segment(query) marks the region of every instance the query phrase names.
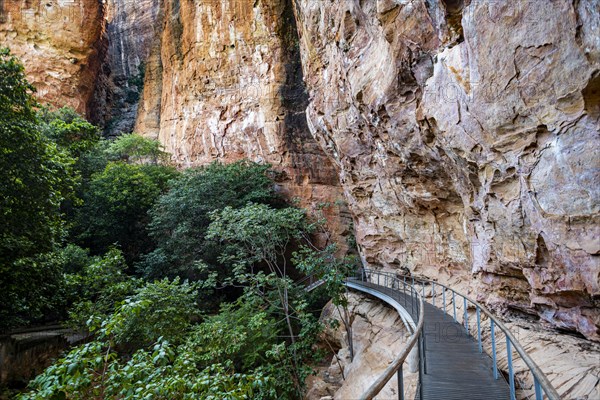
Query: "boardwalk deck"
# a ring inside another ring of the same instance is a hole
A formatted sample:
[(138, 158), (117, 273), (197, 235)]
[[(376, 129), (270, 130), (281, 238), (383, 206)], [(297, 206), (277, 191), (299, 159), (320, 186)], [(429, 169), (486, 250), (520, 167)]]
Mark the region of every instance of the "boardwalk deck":
[[(466, 332), (465, 328), (442, 310), (425, 302), (424, 324), (425, 348), (425, 373), (422, 377), (422, 400), (505, 400), (510, 398), (509, 386), (501, 374), (498, 379), (494, 379), (492, 360), (487, 354), (479, 352), (477, 341)], [(392, 297), (410, 313), (414, 321), (418, 320), (417, 309), (411, 305), (417, 301), (412, 296), (406, 295), (400, 291), (373, 283), (351, 280), (354, 285), (361, 286), (368, 290), (374, 290)]]

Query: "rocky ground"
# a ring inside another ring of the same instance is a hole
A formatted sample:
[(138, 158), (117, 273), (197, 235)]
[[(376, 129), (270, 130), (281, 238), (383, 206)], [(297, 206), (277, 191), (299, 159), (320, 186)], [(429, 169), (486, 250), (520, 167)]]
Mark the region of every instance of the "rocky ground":
[[(322, 340), (324, 349), (330, 346), (337, 350), (337, 355), (318, 367), (319, 373), (308, 379), (309, 390), (306, 399), (331, 399), (348, 400), (358, 398), (385, 369), (394, 356), (400, 352), (408, 336), (396, 311), (378, 300), (362, 295), (351, 293), (350, 298), (354, 344), (356, 354), (354, 360), (350, 361), (345, 331), (341, 325), (336, 329), (327, 329)], [(595, 400), (600, 398), (600, 345), (572, 335), (549, 332), (532, 321), (514, 317), (507, 325), (519, 342), (544, 372), (562, 397), (571, 400)], [(533, 378), (523, 362), (514, 351), (513, 357), (517, 383), (520, 388), (516, 394), (519, 399), (533, 398)], [(497, 333), (498, 368), (506, 375), (507, 369), (506, 347), (503, 334)], [(412, 397), (419, 377), (405, 371), (404, 376), (407, 398)], [(482, 331), (484, 350), (491, 355), (489, 321), (485, 316), (482, 320)], [(397, 399), (397, 381), (392, 380), (381, 393), (378, 399)], [(331, 302), (323, 311), (322, 320), (333, 318), (340, 321), (339, 314)], [(476, 332), (475, 310), (470, 310), (470, 332)], [(462, 307), (459, 303), (457, 309), (458, 318), (462, 320)]]
[[(309, 390), (306, 399), (331, 399), (348, 400), (358, 398), (386, 368), (403, 347), (409, 335), (398, 315), (397, 311), (378, 300), (352, 293), (349, 296), (355, 355), (354, 360), (350, 360), (345, 330), (341, 323), (336, 329), (328, 328), (323, 335), (323, 342), (338, 350), (336, 356), (330, 357), (330, 364), (320, 366), (318, 375), (308, 379)], [(404, 371), (405, 394), (410, 398), (414, 393), (418, 379), (417, 374)], [(393, 378), (376, 399), (397, 399), (397, 381)], [(323, 321), (334, 319), (340, 321), (339, 312), (330, 302), (324, 309), (322, 316)]]

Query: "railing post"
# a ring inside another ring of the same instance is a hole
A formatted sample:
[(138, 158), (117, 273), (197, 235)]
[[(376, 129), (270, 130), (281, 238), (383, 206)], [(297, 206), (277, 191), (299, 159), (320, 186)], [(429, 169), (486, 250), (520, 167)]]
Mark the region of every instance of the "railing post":
[(512, 352), (510, 339), (507, 336), (506, 339), (507, 356), (509, 372), (510, 396), (511, 400), (516, 400), (515, 390), (515, 386), (513, 370), (512, 357)]
[(534, 375), (534, 381), (535, 395), (535, 399), (538, 400), (543, 400), (543, 396), (540, 384), (537, 378)]
[(425, 287), (424, 282), (420, 283), (422, 284), (422, 297), (425, 298)]
[(432, 282), (432, 305), (435, 306), (435, 284), (436, 283)]
[[(426, 335), (423, 333), (422, 336), (423, 357), (423, 368), (424, 374), (427, 374), (427, 370), (426, 353)], [(424, 333), (425, 329), (425, 324), (423, 327), (423, 331)]]
[(444, 314), (447, 314), (446, 309), (446, 301), (445, 290), (445, 286), (443, 286), (442, 295), (443, 300), (443, 304)]
[(377, 284), (379, 287), (380, 283), (380, 274), (381, 273), (377, 272)]
[(468, 337), (469, 333), (468, 318), (467, 301), (466, 297), (463, 297), (464, 311), (464, 322), (467, 335)]
[(479, 352), (481, 353), (483, 352), (482, 345), (481, 329), (480, 320), (480, 309), (478, 305), (476, 309), (477, 321), (478, 340), (478, 344)]
[(423, 372), (421, 367), (422, 355), (421, 347), (420, 342), (422, 338), (422, 331), (421, 331), (417, 345), (418, 346), (419, 364), (419, 391), (418, 389), (419, 395), (419, 400), (423, 400)]
[(419, 337), (419, 344), (418, 342), (419, 348), (419, 353), (420, 369), (421, 377), (425, 374), (424, 363), (424, 359), (423, 340), (423, 333), (421, 333)]
[(452, 292), (452, 296), (453, 310), (454, 322), (457, 322), (456, 312), (456, 308), (455, 293), (453, 289)]
[(404, 393), (403, 374), (403, 364), (400, 364), (400, 366), (397, 372), (398, 388), (398, 396), (399, 400), (404, 400)]
[(493, 365), (494, 379), (498, 379), (497, 359), (496, 354), (496, 346), (495, 337), (494, 324), (495, 326), (493, 319), (490, 318), (491, 335), (492, 355), (493, 361)]

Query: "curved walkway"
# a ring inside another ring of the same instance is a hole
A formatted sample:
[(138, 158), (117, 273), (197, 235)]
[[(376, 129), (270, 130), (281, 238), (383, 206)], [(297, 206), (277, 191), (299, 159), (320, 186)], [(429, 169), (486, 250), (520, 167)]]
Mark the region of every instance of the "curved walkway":
[[(466, 329), (443, 311), (429, 303), (424, 303), (423, 347), (424, 355), (421, 365), (421, 373), (420, 392), (416, 394), (418, 399), (435, 400), (491, 400), (510, 399), (510, 387), (502, 375), (495, 379), (492, 359), (486, 354), (481, 352), (477, 341), (467, 333)], [(378, 283), (355, 279), (349, 279), (346, 284), (350, 288), (375, 295), (385, 301), (385, 296), (391, 297), (404, 308), (414, 322), (418, 320), (418, 308), (414, 306), (417, 301), (415, 297), (397, 288), (389, 288), (394, 285), (387, 281)]]

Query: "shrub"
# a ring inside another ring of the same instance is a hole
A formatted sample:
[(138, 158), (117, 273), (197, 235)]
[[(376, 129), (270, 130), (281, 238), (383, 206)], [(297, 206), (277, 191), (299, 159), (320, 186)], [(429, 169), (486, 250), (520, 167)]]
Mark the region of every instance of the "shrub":
[(150, 233), (158, 248), (145, 256), (143, 262), (139, 264), (139, 268), (147, 278), (173, 277), (178, 276), (194, 279), (202, 277), (202, 272), (199, 266), (207, 265), (214, 270), (219, 270), (221, 266), (217, 259), (222, 249), (217, 244), (204, 238), (210, 221), (209, 215), (212, 211), (222, 209), (228, 206), (235, 208), (241, 207), (250, 202), (266, 203), (277, 201), (272, 182), (268, 177), (269, 166), (242, 161), (226, 165), (214, 163), (205, 167), (187, 170), (174, 182), (170, 191), (162, 196), (150, 211), (152, 220), (149, 226)]

